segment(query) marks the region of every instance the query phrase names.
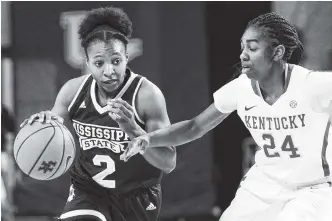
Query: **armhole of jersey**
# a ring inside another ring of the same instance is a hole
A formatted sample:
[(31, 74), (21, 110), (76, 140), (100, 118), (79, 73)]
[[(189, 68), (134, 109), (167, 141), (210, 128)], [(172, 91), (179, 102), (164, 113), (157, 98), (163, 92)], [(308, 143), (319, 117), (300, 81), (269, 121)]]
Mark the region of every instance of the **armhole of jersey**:
[(68, 108), (68, 111), (69, 113), (76, 100), (82, 89), (86, 82), (89, 78), (91, 75), (90, 73), (84, 80), (81, 84), (76, 93)]
[(137, 75), (138, 74), (136, 74), (132, 72), (130, 73), (132, 73), (127, 82), (125, 85), (121, 90), (116, 96), (115, 98), (121, 98), (123, 95), (127, 90), (130, 86), (133, 81)]
[(143, 76), (139, 81), (134, 92), (133, 96), (132, 105), (134, 112), (135, 116), (139, 122), (143, 124), (144, 126), (145, 124), (145, 123), (139, 116), (136, 110), (135, 102), (136, 100), (138, 90), (140, 87), (144, 78)]

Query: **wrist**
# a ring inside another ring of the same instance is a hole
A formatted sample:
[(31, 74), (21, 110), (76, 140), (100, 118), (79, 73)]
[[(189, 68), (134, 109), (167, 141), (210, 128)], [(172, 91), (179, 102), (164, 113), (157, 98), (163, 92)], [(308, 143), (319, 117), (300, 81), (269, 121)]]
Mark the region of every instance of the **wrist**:
[(150, 137), (149, 133), (147, 133), (143, 135), (144, 139), (147, 144), (147, 148), (150, 148), (151, 146), (151, 135)]
[(119, 124), (120, 128), (132, 139), (140, 136), (144, 134), (146, 132), (136, 123), (121, 123), (123, 124)]
[(151, 148), (150, 143), (150, 137), (146, 132), (145, 134), (141, 136), (143, 144), (144, 143), (146, 144), (142, 146), (145, 147), (141, 149), (140, 154), (144, 155), (143, 154), (148, 150), (146, 149), (150, 149)]

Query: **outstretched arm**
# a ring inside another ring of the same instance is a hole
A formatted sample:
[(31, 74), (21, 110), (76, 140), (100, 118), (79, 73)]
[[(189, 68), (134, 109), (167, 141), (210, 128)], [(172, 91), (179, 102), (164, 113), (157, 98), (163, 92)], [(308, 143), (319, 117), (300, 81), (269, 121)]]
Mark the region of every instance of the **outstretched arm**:
[(230, 113), (222, 113), (216, 108), (214, 104), (212, 104), (200, 114), (194, 118), (190, 120), (183, 121), (153, 132), (146, 135), (149, 140), (149, 147), (170, 146), (176, 146), (184, 144), (200, 138), (205, 134), (214, 128), (224, 120)]
[(214, 128), (224, 120), (230, 113), (222, 113), (212, 104), (205, 110), (200, 114), (194, 118), (190, 120), (182, 121), (171, 125), (162, 129), (157, 130), (146, 134), (134, 139), (128, 146), (125, 152), (119, 157), (123, 160), (126, 161), (131, 157), (139, 152), (142, 154), (147, 150), (159, 149), (159, 147), (164, 146), (175, 146), (184, 144), (190, 142), (199, 138)]
[(125, 161), (126, 161), (132, 156), (140, 152), (141, 154), (145, 152), (147, 148), (152, 149), (159, 149), (152, 147), (171, 146), (178, 146), (192, 141), (198, 139), (221, 123), (230, 113), (237, 109), (238, 98), (240, 89), (247, 79), (244, 77), (239, 77), (224, 86), (214, 93), (214, 103), (193, 119), (182, 121), (158, 130), (143, 135), (132, 140), (125, 151), (120, 158)]

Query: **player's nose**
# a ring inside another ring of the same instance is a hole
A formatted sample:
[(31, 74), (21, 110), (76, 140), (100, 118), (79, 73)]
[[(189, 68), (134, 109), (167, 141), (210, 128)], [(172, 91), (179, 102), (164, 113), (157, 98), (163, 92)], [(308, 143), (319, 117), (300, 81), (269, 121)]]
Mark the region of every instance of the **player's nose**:
[(248, 54), (244, 51), (246, 50), (243, 50), (240, 55), (240, 60), (243, 61), (247, 61), (249, 58)]
[(112, 64), (106, 64), (104, 69), (103, 74), (108, 77), (115, 73), (114, 68)]

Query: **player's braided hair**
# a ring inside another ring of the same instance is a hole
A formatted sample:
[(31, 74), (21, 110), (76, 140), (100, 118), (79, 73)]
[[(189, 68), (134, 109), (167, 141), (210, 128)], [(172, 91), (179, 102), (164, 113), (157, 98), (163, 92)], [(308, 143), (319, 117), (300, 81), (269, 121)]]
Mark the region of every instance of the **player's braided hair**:
[(284, 45), (285, 49), (285, 53), (283, 58), (284, 60), (292, 63), (297, 64), (301, 61), (303, 54), (303, 47), (302, 43), (299, 38), (295, 27), (291, 23), (281, 16), (276, 13), (272, 12), (273, 13), (268, 13), (257, 17), (249, 22), (246, 28), (247, 29), (251, 27), (257, 28), (259, 29), (263, 29), (263, 34), (267, 35), (273, 42), (275, 46), (280, 44)]
[(122, 9), (114, 7), (100, 7), (102, 8), (93, 9), (88, 12), (85, 18), (81, 23), (78, 32), (82, 47), (84, 48), (85, 52), (88, 46), (92, 41), (99, 40), (106, 42), (113, 38), (119, 39), (127, 45), (132, 33), (132, 23), (126, 13)]

